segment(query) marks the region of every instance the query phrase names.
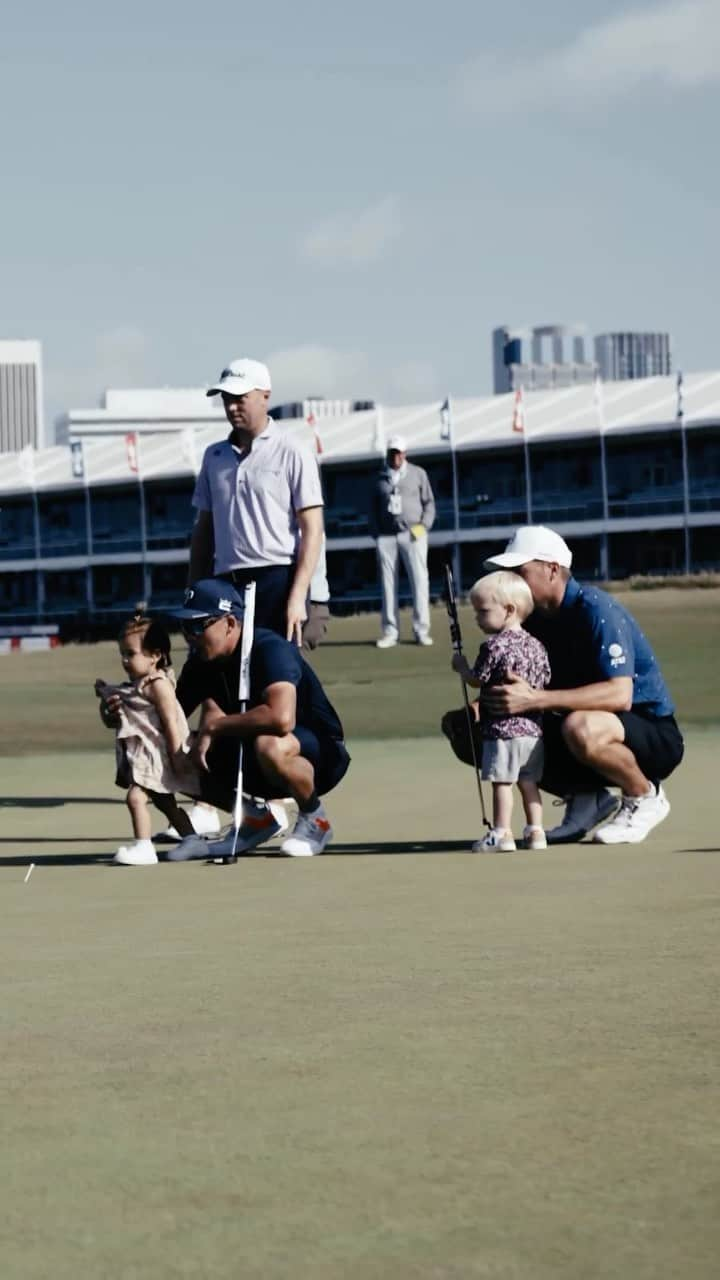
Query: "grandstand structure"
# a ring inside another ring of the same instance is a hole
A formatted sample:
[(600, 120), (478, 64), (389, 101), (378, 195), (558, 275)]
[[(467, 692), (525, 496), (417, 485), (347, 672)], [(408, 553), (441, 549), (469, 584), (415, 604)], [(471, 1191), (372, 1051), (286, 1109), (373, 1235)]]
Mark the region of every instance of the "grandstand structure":
[[(635, 574), (720, 570), (720, 371), (685, 375), (680, 406), (675, 378), (665, 377), (526, 392), (520, 421), (514, 394), (343, 413), (310, 426), (302, 419), (284, 421), (284, 429), (307, 433), (321, 429), (330, 587), (336, 612), (376, 607), (379, 601), (374, 549), (366, 516), (386, 437), (399, 432), (407, 438), (409, 456), (428, 471), (438, 504), (437, 522), (430, 536), (431, 591), (440, 595), (444, 561), (453, 553), (464, 591), (479, 576), (485, 556), (502, 546), (516, 525), (529, 521), (549, 524), (570, 541), (579, 578), (620, 579)], [(52, 448), (0, 455), (0, 623), (94, 624), (130, 609), (140, 598), (159, 611), (177, 601), (185, 584), (194, 479), (205, 447), (225, 436), (226, 427), (218, 414), (214, 421), (166, 424), (161, 431), (137, 421), (114, 433), (88, 434)]]

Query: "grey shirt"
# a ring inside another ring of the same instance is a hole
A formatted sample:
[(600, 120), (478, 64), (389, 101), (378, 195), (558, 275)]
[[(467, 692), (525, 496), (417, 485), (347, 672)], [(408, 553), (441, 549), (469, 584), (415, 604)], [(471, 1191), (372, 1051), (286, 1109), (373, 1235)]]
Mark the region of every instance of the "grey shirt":
[[(369, 529), (373, 537), (396, 534), (407, 530), (414, 524), (422, 523), (428, 531), (435, 521), (435, 501), (428, 477), (424, 469), (406, 461), (394, 485), (391, 469), (387, 466), (383, 467), (377, 479), (369, 519)], [(393, 506), (399, 506), (399, 511), (393, 512)]]

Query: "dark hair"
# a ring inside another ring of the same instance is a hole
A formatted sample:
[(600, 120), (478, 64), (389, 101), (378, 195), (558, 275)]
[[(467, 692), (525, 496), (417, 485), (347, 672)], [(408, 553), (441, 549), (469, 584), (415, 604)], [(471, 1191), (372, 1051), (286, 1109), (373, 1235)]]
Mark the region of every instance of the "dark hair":
[(168, 669), (171, 665), (171, 643), (169, 635), (165, 627), (159, 622), (146, 615), (139, 605), (134, 615), (123, 624), (118, 638), (121, 640), (132, 634), (140, 634), (142, 650), (148, 654), (160, 653), (160, 660), (158, 664), (160, 669)]

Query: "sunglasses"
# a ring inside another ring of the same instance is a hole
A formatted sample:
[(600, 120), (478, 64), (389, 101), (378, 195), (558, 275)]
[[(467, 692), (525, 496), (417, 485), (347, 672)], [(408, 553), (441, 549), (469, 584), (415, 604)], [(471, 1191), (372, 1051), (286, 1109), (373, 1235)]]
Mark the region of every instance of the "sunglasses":
[(181, 631), (186, 638), (200, 636), (223, 615), (217, 615), (211, 617), (183, 620), (181, 623)]

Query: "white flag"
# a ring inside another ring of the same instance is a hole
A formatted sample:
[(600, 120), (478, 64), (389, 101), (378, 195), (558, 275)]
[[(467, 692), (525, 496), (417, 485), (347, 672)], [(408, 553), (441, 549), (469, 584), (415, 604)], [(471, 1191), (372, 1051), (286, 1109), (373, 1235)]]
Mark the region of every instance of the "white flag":
[(602, 432), (605, 428), (604, 396), (602, 379), (599, 372), (596, 372), (594, 380), (594, 399), (597, 418), (599, 427)]
[(451, 448), (454, 449), (454, 424), (450, 397), (447, 397), (440, 407), (440, 439), (449, 443)]
[(26, 481), (30, 488), (35, 489), (35, 451), (33, 446), (30, 442), (20, 450), (18, 454), (18, 466), (22, 476)]
[(376, 412), (375, 425), (372, 444), (373, 449), (383, 455), (386, 453), (386, 444), (384, 420), (384, 413), (382, 405), (378, 404), (376, 407)]
[(682, 426), (684, 422), (684, 384), (682, 371), (678, 371), (676, 384), (677, 394), (677, 399), (676, 416), (678, 423)]

